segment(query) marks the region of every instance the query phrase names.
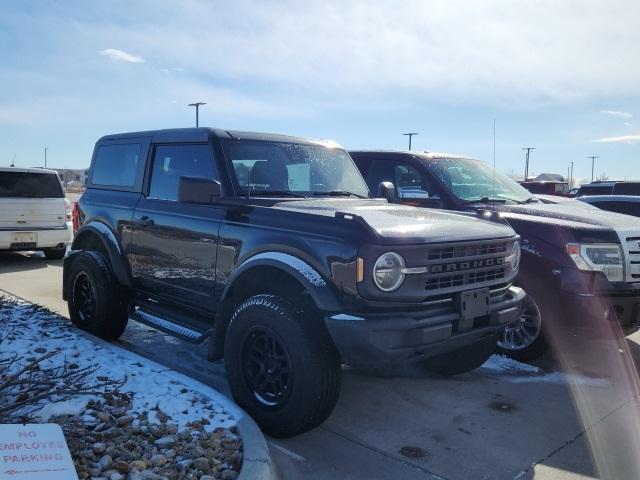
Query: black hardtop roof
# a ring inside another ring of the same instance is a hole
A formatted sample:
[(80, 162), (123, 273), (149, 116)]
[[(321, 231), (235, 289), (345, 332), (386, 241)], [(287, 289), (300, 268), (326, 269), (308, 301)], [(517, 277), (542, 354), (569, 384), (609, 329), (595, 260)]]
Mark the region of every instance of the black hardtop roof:
[(154, 142), (202, 142), (206, 141), (211, 137), (225, 139), (248, 140), (254, 140), (278, 142), (285, 142), (309, 145), (328, 145), (337, 146), (333, 141), (314, 139), (277, 134), (251, 132), (204, 127), (192, 128), (178, 128), (131, 132), (107, 135), (100, 138), (97, 143), (109, 141), (138, 138), (147, 138)]
[(477, 159), (463, 155), (450, 153), (427, 151), (411, 150), (388, 150), (380, 149), (376, 150), (354, 149), (349, 149), (349, 154), (364, 154), (385, 155), (412, 156), (426, 160), (430, 160), (444, 158), (466, 159), (471, 160), (477, 160)]

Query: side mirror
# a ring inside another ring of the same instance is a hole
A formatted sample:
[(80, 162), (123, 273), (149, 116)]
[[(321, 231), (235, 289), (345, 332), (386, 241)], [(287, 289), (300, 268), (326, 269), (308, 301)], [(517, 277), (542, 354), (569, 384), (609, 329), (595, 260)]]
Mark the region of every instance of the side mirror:
[(213, 204), (221, 195), (221, 182), (207, 178), (199, 177), (188, 177), (182, 176), (179, 178), (178, 193), (178, 201), (182, 203)]
[(393, 183), (386, 181), (384, 181), (379, 184), (378, 189), (378, 196), (381, 197), (386, 198), (389, 202), (393, 202), (396, 198), (396, 192), (395, 187)]

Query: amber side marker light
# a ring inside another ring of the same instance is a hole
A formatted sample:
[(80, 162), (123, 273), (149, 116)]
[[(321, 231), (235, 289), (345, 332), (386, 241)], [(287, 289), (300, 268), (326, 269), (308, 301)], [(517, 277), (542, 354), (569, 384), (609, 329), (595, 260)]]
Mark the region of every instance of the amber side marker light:
[(357, 283), (361, 283), (364, 279), (364, 259), (358, 256), (356, 264), (357, 268)]

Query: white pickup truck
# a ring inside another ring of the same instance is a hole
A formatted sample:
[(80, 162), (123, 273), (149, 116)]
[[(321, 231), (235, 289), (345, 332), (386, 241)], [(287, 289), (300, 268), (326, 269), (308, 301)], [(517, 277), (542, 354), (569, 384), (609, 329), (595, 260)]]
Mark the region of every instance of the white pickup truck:
[(0, 251), (27, 251), (38, 250), (43, 251), (47, 259), (60, 259), (64, 257), (67, 246), (71, 243), (73, 235), (71, 206), (65, 195), (60, 179), (56, 171), (36, 168), (0, 167)]

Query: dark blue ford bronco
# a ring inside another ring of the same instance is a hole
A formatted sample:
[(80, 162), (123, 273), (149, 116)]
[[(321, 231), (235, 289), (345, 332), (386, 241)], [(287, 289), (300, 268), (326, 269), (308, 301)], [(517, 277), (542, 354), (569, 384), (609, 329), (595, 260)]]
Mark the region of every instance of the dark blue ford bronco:
[(374, 199), (349, 155), (335, 143), (283, 136), (201, 128), (188, 128), (108, 135), (97, 141), (89, 173), (88, 188), (79, 202), (80, 227), (64, 265), (63, 294), (68, 303), (71, 320), (79, 327), (108, 340), (120, 337), (130, 318), (191, 342), (209, 341), (209, 361), (223, 358), (234, 399), (272, 436), (291, 436), (311, 429), (327, 419), (337, 402), (343, 365), (371, 368), (397, 362), (419, 362), (427, 369), (447, 376), (479, 367), (492, 354), (502, 327), (520, 318), (525, 292), (511, 285), (519, 269), (520, 249), (518, 237), (503, 221), (481, 218), (484, 214), (455, 214), (391, 204), (382, 199)]

